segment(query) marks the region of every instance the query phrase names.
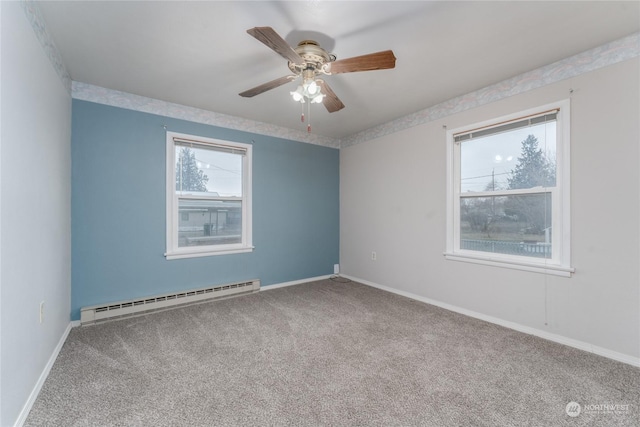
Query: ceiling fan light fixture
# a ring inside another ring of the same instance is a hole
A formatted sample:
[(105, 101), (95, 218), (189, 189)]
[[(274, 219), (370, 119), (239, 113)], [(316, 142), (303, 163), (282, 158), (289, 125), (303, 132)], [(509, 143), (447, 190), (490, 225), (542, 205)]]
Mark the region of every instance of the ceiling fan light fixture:
[(303, 86), (306, 92), (309, 96), (313, 96), (319, 91), (319, 87), (315, 81), (316, 80), (310, 79), (304, 82)]
[(307, 79), (302, 85), (299, 85), (295, 91), (290, 92), (294, 102), (299, 102), (304, 103), (307, 101), (311, 103), (321, 103), (325, 95), (321, 91), (321, 87), (315, 80), (311, 79)]
[(305, 102), (304, 98), (305, 98), (304, 90), (302, 86), (297, 86), (299, 87), (295, 90), (297, 91), (291, 91), (290, 94), (291, 94), (294, 101), (303, 103)]
[(318, 94), (313, 97), (310, 101), (312, 103), (322, 103), (325, 95), (320, 92)]

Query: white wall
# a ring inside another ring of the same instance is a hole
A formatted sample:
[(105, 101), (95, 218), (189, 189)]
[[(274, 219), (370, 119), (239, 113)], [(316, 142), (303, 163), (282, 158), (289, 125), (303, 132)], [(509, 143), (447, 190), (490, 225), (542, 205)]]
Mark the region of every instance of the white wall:
[[(497, 319), (590, 345), (637, 364), (640, 356), (639, 197), (639, 60), (633, 59), (428, 123), (341, 150), (341, 272), (352, 277)], [(569, 98), (571, 102), (571, 189), (572, 265), (577, 269), (572, 279), (445, 260), (445, 211), (446, 145), (444, 125), (451, 129)], [(371, 261), (371, 251), (377, 251), (377, 261)]]
[[(0, 425), (7, 426), (15, 423), (59, 341), (68, 328), (70, 315), (70, 157), (71, 98), (36, 37), (20, 2), (2, 2), (1, 21), (1, 131), (0, 178), (1, 190), (0, 227), (2, 231), (0, 246), (1, 321), (0, 386), (1, 415)], [(45, 300), (45, 316), (43, 325), (39, 323), (39, 303)]]

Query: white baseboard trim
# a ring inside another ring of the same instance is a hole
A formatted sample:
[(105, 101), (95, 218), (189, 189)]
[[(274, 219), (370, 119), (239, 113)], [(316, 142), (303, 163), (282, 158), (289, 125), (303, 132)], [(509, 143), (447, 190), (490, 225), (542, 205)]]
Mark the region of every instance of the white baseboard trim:
[(73, 327), (79, 326), (80, 322), (78, 321), (71, 321), (63, 333), (58, 343), (54, 349), (49, 359), (21, 411), (13, 427), (21, 427), (27, 419), (28, 415), (40, 392), (68, 336)]
[(301, 284), (316, 281), (330, 279), (334, 275), (323, 275), (325, 276), (320, 276), (309, 278), (298, 280), (276, 284), (261, 286), (259, 291), (264, 291), (271, 290), (284, 287), (297, 285)]
[(474, 318), (492, 323), (527, 334), (535, 336), (585, 351), (614, 360), (634, 366), (640, 367), (640, 358), (621, 353), (585, 342), (563, 336), (505, 320), (462, 308), (418, 295), (382, 285), (366, 280), (346, 275), (341, 276), (353, 281), (419, 301)]

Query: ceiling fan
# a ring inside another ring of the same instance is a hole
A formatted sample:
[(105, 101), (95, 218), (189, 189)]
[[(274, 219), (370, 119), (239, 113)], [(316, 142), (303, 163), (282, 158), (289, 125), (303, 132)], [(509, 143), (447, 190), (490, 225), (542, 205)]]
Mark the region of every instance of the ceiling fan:
[(319, 78), (321, 76), (352, 72), (368, 71), (394, 68), (396, 59), (392, 51), (388, 50), (345, 59), (337, 60), (335, 55), (329, 53), (313, 40), (304, 40), (298, 43), (297, 47), (293, 48), (270, 27), (256, 27), (246, 31), (251, 35), (283, 57), (288, 60), (288, 66), (292, 74), (273, 80), (238, 94), (244, 97), (252, 97), (295, 80), (301, 76), (302, 83), (295, 92), (290, 92), (294, 100), (303, 103), (323, 103), (329, 113), (341, 110), (345, 106), (325, 81)]

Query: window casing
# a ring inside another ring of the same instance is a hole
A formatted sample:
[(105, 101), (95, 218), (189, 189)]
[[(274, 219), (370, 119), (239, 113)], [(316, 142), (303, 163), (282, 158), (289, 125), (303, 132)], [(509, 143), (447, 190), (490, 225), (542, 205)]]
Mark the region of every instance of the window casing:
[(492, 120), (447, 131), (447, 245), (445, 255), (447, 259), (546, 273), (569, 277), (574, 270), (570, 267), (569, 180), (570, 103), (566, 100)]
[(167, 132), (166, 141), (166, 259), (175, 259), (237, 253), (252, 251), (251, 191), (252, 145), (171, 132)]

